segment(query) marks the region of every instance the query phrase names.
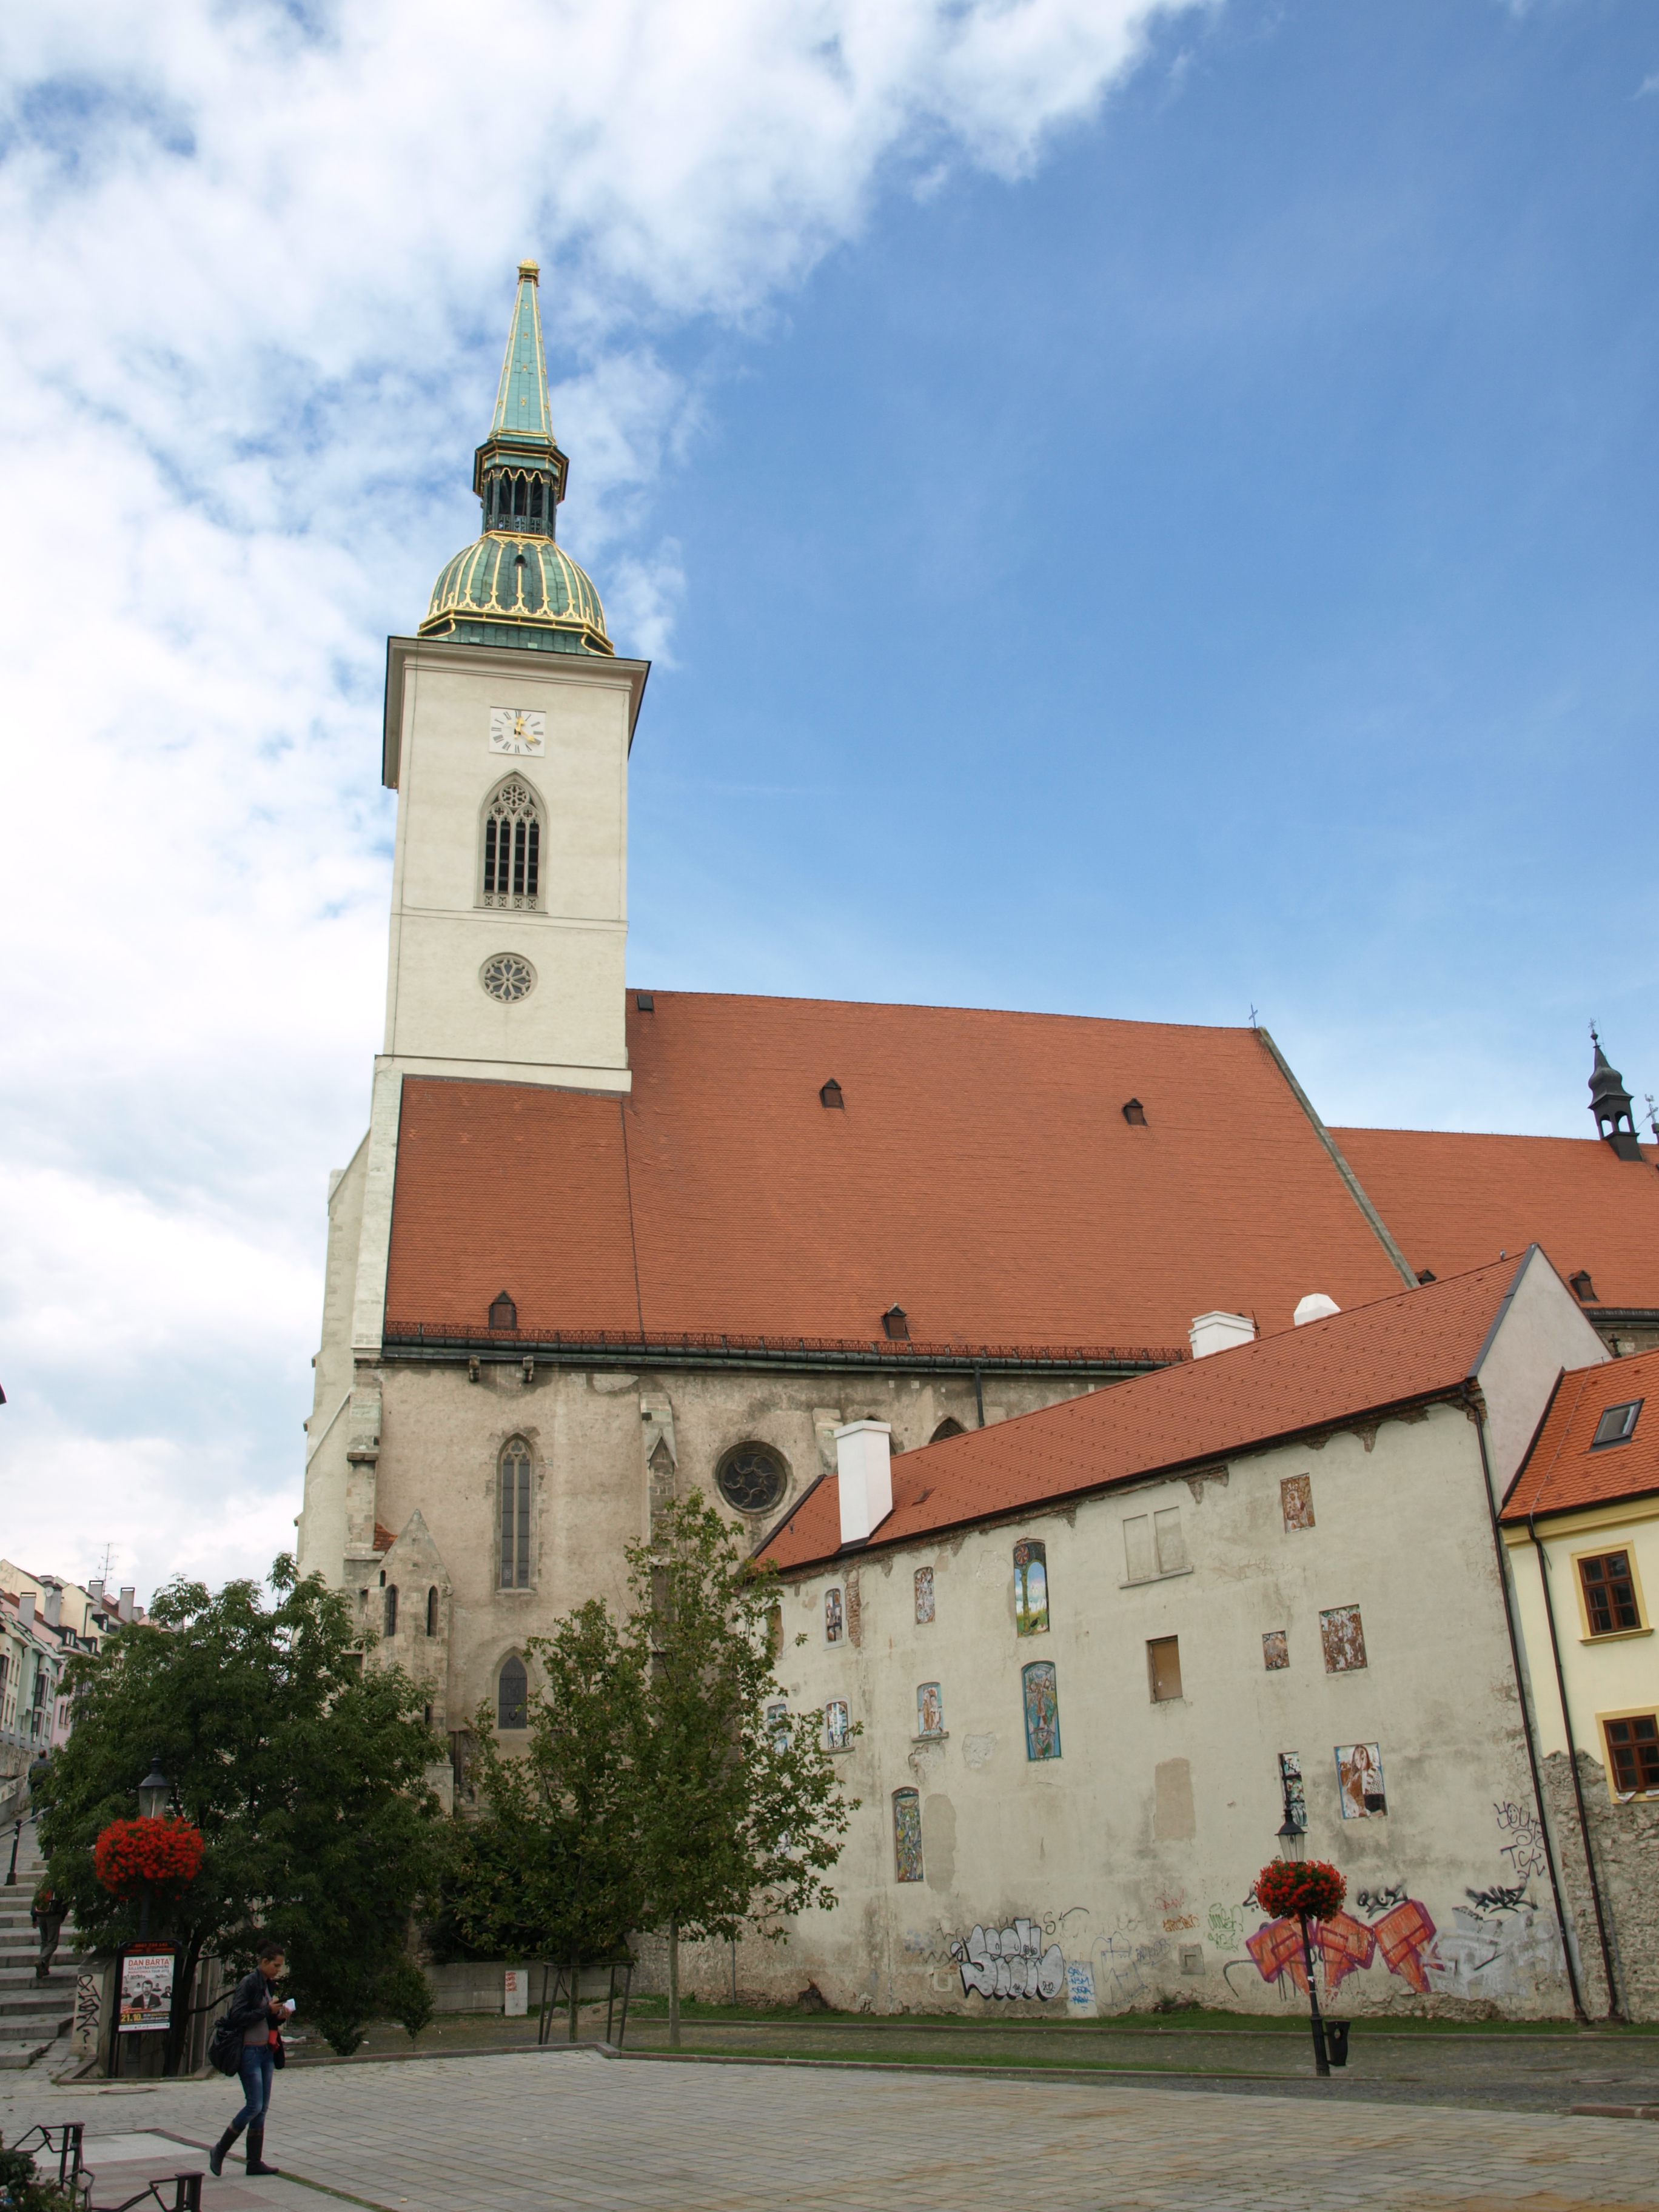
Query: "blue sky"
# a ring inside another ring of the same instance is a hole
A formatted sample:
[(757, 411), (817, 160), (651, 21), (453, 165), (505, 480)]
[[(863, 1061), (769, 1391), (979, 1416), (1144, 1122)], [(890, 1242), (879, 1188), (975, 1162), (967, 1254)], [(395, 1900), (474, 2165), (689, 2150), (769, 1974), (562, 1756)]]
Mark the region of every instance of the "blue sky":
[(377, 787), (384, 635), (415, 626), (438, 566), (477, 530), (470, 453), (486, 426), (520, 254), (541, 259), (556, 422), (574, 465), (563, 533), (604, 593), (619, 647), (656, 658), (632, 765), (632, 975), (665, 987), (1001, 1005), (1271, 1028), (1330, 1121), (1583, 1133), (1591, 1016), (1636, 1094), (1659, 1085), (1650, 903), (1659, 422), (1659, 11), (1650, 0), (720, 0), (504, 2), (491, 21), (516, 70), (435, 0), (346, 0), (315, 9), (92, 1), (0, 28), (0, 217), (15, 249), (0, 310), (0, 485), (32, 527), (0, 550), (9, 609), (0, 866), (8, 1067), (0, 1075), (0, 1374), (11, 1555), (84, 1574), (110, 1542), (132, 1579), (258, 1569), (290, 1533), (319, 1304), (325, 1179), (361, 1135), (382, 1007), (392, 802)]

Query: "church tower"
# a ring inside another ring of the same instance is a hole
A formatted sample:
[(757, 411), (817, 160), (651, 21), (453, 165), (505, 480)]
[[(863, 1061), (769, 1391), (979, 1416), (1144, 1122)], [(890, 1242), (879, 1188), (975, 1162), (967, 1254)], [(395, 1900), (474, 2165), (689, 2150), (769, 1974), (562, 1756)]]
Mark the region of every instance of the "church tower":
[(493, 1078), (623, 1094), (630, 1087), (623, 1026), (628, 754), (647, 668), (614, 655), (597, 591), (555, 535), (568, 465), (551, 428), (534, 262), (522, 264), (490, 432), (476, 453), (472, 485), (482, 503), (483, 533), (441, 570), (417, 637), (389, 640), (382, 781), (398, 793), (383, 1073)]

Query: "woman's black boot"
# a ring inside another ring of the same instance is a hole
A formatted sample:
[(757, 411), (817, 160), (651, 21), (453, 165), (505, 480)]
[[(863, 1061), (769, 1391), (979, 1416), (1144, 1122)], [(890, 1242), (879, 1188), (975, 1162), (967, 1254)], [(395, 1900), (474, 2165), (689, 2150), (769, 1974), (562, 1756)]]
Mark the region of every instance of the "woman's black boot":
[(209, 2154), (210, 2168), (216, 2178), (222, 2174), (224, 2159), (241, 2131), (241, 2123), (237, 2123), (228, 2128)]
[(264, 2126), (262, 2123), (249, 2128), (245, 2171), (251, 2176), (266, 2175), (274, 2177), (281, 2171), (263, 2162)]

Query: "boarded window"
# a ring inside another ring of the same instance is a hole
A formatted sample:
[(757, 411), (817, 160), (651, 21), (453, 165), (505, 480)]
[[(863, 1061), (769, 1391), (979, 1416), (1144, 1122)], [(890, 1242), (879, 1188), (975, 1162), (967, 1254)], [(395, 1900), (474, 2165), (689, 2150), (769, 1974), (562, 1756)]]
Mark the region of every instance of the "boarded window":
[(1160, 1573), (1168, 1574), (1185, 1569), (1188, 1563), (1178, 1505), (1156, 1511), (1153, 1516), (1154, 1546)]
[(1612, 1634), (1642, 1627), (1628, 1552), (1621, 1551), (1581, 1559), (1578, 1563), (1590, 1635)]
[(1284, 1527), (1286, 1532), (1310, 1528), (1315, 1526), (1310, 1475), (1304, 1474), (1282, 1479), (1280, 1484), (1281, 1506)]
[(1298, 1754), (1292, 1751), (1279, 1753), (1278, 1761), (1282, 1801), (1285, 1817), (1303, 1829), (1307, 1825), (1304, 1779)]
[(527, 1727), (527, 1674), (523, 1662), (514, 1656), (507, 1659), (501, 1668), (498, 1682), (498, 1728), (502, 1730), (520, 1730)]
[(919, 1685), (917, 1691), (917, 1734), (923, 1736), (938, 1736), (944, 1733), (941, 1690), (938, 1681)]
[(1022, 1685), (1028, 1759), (1035, 1761), (1059, 1758), (1061, 1751), (1058, 1716), (1056, 1670), (1051, 1662), (1034, 1662), (1023, 1668)]
[(1621, 1796), (1659, 1791), (1659, 1715), (1650, 1713), (1603, 1721), (1614, 1790)]
[(1016, 1545), (1013, 1553), (1016, 1626), (1021, 1637), (1047, 1632), (1049, 1626), (1045, 1546), (1042, 1541), (1027, 1540)]
[(933, 1622), (935, 1615), (933, 1568), (930, 1565), (919, 1568), (915, 1574), (915, 1618), (918, 1624), (924, 1625)]
[(1151, 1694), (1153, 1702), (1164, 1702), (1181, 1699), (1182, 1696), (1181, 1666), (1177, 1637), (1148, 1640), (1147, 1648)]
[(525, 1441), (516, 1437), (507, 1443), (501, 1454), (499, 1470), (500, 1528), (500, 1586), (506, 1589), (530, 1586), (531, 1457)]
[(1289, 1668), (1287, 1631), (1279, 1630), (1264, 1632), (1262, 1638), (1264, 1666), (1267, 1671), (1275, 1671)]
[(893, 1793), (892, 1811), (896, 1880), (902, 1882), (918, 1882), (923, 1880), (922, 1844), (919, 1794), (915, 1789), (902, 1789)]
[(850, 1726), (848, 1705), (845, 1700), (836, 1699), (829, 1702), (823, 1709), (825, 1741), (825, 1747), (831, 1750), (846, 1748), (850, 1740)]
[(1386, 1814), (1387, 1808), (1379, 1745), (1362, 1743), (1335, 1747), (1341, 1813), (1345, 1819), (1377, 1817)]
[(826, 1590), (824, 1600), (824, 1622), (826, 1644), (834, 1644), (842, 1642), (844, 1635), (844, 1617), (842, 1590), (838, 1588), (831, 1588)]
[(1189, 1564), (1177, 1505), (1150, 1514), (1127, 1517), (1123, 1523), (1127, 1579), (1132, 1582), (1152, 1579), (1186, 1569)]
[(1365, 1669), (1367, 1662), (1359, 1607), (1351, 1604), (1320, 1612), (1321, 1633), (1326, 1670), (1331, 1673)]

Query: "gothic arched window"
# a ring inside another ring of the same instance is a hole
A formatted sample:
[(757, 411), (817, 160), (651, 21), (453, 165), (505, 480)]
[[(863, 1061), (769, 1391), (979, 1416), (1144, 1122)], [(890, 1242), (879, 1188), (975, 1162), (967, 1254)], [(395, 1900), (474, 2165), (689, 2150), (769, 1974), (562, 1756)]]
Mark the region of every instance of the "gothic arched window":
[(513, 1655), (502, 1664), (498, 1680), (498, 1705), (497, 1725), (501, 1730), (524, 1729), (527, 1725), (527, 1674), (523, 1661)]
[(439, 1594), (436, 1587), (433, 1586), (428, 1589), (426, 1613), (426, 1634), (429, 1638), (437, 1636), (439, 1625)]
[(497, 787), (486, 806), (483, 821), (482, 902), (486, 907), (534, 908), (538, 905), (540, 809), (533, 793), (521, 779), (510, 776)]
[(532, 1461), (529, 1448), (521, 1437), (514, 1437), (503, 1448), (499, 1463), (500, 1586), (504, 1589), (528, 1588), (530, 1582), (531, 1492)]

